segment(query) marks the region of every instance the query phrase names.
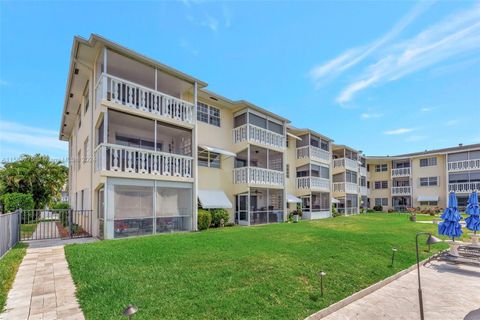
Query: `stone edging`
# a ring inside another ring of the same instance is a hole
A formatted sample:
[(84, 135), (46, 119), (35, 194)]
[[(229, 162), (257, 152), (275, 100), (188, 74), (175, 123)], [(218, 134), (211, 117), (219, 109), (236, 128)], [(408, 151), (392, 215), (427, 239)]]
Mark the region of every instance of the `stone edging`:
[[(305, 318), (305, 320), (316, 320), (321, 319), (356, 301), (383, 287), (406, 274), (416, 269), (417, 265), (415, 264), (408, 268), (401, 271), (372, 285), (341, 300)], [(427, 262), (435, 258), (436, 255), (433, 256), (424, 260), (419, 263), (423, 265)]]

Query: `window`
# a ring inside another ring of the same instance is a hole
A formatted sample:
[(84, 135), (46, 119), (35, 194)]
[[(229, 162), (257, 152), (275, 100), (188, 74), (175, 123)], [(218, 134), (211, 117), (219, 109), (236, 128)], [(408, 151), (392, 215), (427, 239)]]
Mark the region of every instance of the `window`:
[(289, 175), (290, 168), (289, 164), (286, 164), (286, 178), (289, 178), (290, 174)]
[(88, 80), (85, 88), (84, 97), (84, 113), (86, 114), (88, 110), (89, 106), (89, 95), (88, 84), (89, 86)]
[(205, 104), (201, 102), (198, 102), (197, 105), (198, 106), (197, 113), (197, 120), (203, 122), (216, 126), (220, 127), (220, 109)]
[(77, 160), (76, 158), (77, 164), (77, 171), (80, 170), (81, 166), (81, 150), (79, 150), (78, 153)]
[(198, 165), (200, 166), (214, 168), (221, 168), (221, 155), (218, 153), (211, 152), (200, 148), (198, 150)]
[(320, 148), (326, 151), (329, 151), (329, 142), (327, 140), (321, 139), (321, 141)]
[(420, 201), (420, 206), (436, 206), (438, 205), (438, 201)]
[(380, 165), (376, 165), (375, 168), (375, 172), (385, 172), (389, 169), (388, 168), (387, 164), (378, 164)]
[(374, 188), (377, 189), (387, 189), (388, 187), (388, 181), (375, 181)]
[(420, 180), (420, 186), (438, 186), (438, 177), (421, 177)]
[(388, 198), (375, 198), (375, 206), (388, 206)]
[(84, 163), (90, 160), (90, 153), (89, 148), (88, 137), (87, 137), (84, 142), (84, 154), (83, 163)]
[(428, 158), (420, 159), (420, 167), (432, 166), (436, 166), (437, 164), (437, 158), (435, 157), (430, 157), (432, 158)]
[(79, 120), (78, 126), (79, 130), (81, 128), (82, 118), (81, 109), (81, 105), (80, 103), (77, 115)]

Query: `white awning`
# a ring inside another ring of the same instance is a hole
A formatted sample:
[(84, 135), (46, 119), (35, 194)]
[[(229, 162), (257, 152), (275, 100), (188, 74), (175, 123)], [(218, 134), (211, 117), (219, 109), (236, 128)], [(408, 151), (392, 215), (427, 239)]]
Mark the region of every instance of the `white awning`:
[(228, 208), (232, 208), (232, 204), (229, 200), (225, 193), (221, 190), (198, 190), (198, 198), (203, 209), (207, 209)]
[(302, 201), (301, 199), (293, 195), (289, 194), (287, 194), (287, 203), (301, 203)]
[(297, 140), (301, 140), (299, 141), (303, 140), (299, 137), (291, 133), (288, 133), (287, 131), (287, 136), (289, 136)]
[(214, 147), (213, 147), (205, 145), (200, 145), (198, 146), (208, 151), (221, 154), (227, 156), (235, 157), (237, 155), (234, 153), (220, 148)]
[(331, 202), (334, 203), (338, 204), (339, 203), (341, 202), (339, 200), (335, 198), (331, 198)]
[(440, 196), (418, 196), (417, 201), (423, 201), (421, 202), (426, 201), (438, 201), (439, 197)]

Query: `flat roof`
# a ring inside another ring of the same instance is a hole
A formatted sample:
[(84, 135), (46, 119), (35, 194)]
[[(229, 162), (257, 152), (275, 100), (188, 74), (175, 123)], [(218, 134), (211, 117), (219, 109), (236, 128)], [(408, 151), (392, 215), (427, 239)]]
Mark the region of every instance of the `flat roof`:
[(438, 149), (426, 150), (420, 152), (416, 152), (404, 154), (389, 156), (368, 156), (367, 159), (373, 159), (371, 160), (380, 159), (402, 159), (410, 157), (426, 155), (441, 154), (457, 152), (466, 151), (472, 150), (480, 148), (480, 143), (478, 144), (460, 145), (453, 147), (442, 148)]

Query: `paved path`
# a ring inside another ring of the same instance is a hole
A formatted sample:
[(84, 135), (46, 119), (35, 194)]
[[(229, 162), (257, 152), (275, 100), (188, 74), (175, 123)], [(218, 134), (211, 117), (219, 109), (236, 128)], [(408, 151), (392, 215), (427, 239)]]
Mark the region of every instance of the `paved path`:
[(31, 237), (31, 239), (50, 239), (61, 238), (58, 228), (55, 221), (43, 221), (38, 223), (36, 228)]
[[(57, 240), (58, 241), (37, 241), (31, 242), (26, 254), (20, 266), (14, 282), (7, 299), (6, 311), (0, 315), (0, 319), (5, 320), (34, 320), (41, 319), (45, 320), (56, 319), (68, 319), (72, 320), (85, 319), (75, 296), (75, 287), (65, 257), (63, 245), (69, 242)], [(74, 239), (70, 242), (89, 242), (94, 240), (90, 238), (88, 239)]]
[[(480, 268), (471, 266), (446, 264), (445, 262), (434, 261), (421, 268), (421, 277), (426, 320), (463, 320), (469, 320), (480, 319)], [(357, 320), (386, 319), (405, 320), (420, 319), (419, 313), (418, 292), (417, 271), (414, 270), (387, 285), (327, 316), (321, 319), (330, 320)]]

